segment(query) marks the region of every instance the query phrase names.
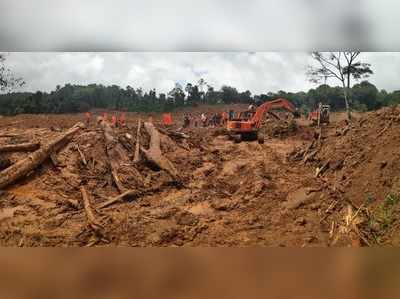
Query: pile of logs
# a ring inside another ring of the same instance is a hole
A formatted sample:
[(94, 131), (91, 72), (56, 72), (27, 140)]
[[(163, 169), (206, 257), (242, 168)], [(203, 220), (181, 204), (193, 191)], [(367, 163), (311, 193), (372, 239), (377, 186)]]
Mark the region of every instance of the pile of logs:
[[(105, 197), (93, 192), (105, 200), (101, 204), (93, 205), (91, 199), (92, 195), (84, 179), (79, 188), (81, 195), (81, 205), (78, 201), (72, 206), (77, 209), (83, 206), (87, 219), (87, 226), (93, 233), (97, 240), (107, 239), (104, 227), (101, 222), (96, 216), (98, 214), (98, 210), (103, 209), (118, 202), (130, 201), (159, 190), (161, 186), (153, 186), (146, 189), (143, 182), (143, 177), (136, 167), (141, 161), (150, 163), (168, 174), (174, 182), (180, 184), (182, 180), (177, 169), (171, 161), (162, 153), (161, 146), (161, 141), (169, 137), (176, 140), (180, 140), (190, 138), (186, 134), (178, 132), (155, 127), (153, 123), (149, 122), (142, 123), (139, 119), (136, 135), (136, 142), (135, 147), (131, 146), (133, 160), (127, 155), (124, 147), (110, 123), (100, 120), (98, 123), (104, 136), (107, 158), (113, 181), (117, 189), (119, 194), (113, 197)], [(74, 135), (86, 126), (82, 123), (77, 123), (68, 130), (52, 140), (44, 144), (36, 143), (30, 143), (12, 144), (0, 146), (0, 189), (4, 189), (13, 184), (33, 171), (47, 160), (52, 161), (57, 164), (56, 153), (71, 140)], [(126, 187), (121, 179), (119, 175), (119, 169), (123, 165), (128, 165), (133, 172), (135, 178), (139, 183), (138, 188), (134, 190)], [(20, 152), (32, 152), (25, 158), (11, 165), (10, 160), (2, 156), (2, 153)], [(88, 161), (77, 143), (72, 148), (78, 152), (81, 161), (84, 166), (88, 168)], [(145, 147), (140, 141), (142, 137), (142, 128), (150, 137), (149, 148)], [(132, 139), (132, 135), (126, 133), (128, 139)]]

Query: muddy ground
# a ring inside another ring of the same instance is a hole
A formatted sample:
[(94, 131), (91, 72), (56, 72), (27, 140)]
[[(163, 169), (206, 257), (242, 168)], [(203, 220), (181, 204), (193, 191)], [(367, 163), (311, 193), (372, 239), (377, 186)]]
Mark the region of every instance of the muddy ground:
[[(176, 139), (163, 135), (162, 150), (179, 171), (183, 183), (175, 184), (167, 173), (152, 166), (143, 159), (137, 164), (133, 164), (133, 158), (138, 118), (146, 120), (149, 115), (127, 114), (127, 128), (115, 129), (128, 159), (119, 169), (123, 185), (129, 189), (152, 190), (133, 200), (120, 202), (103, 209), (96, 209), (106, 198), (118, 195), (118, 190), (113, 183), (109, 167), (102, 129), (94, 122), (74, 136), (72, 140), (57, 153), (57, 164), (49, 160), (23, 179), (0, 192), (0, 245), (5, 246), (295, 246), (367, 246), (398, 243), (394, 237), (397, 225), (397, 202), (390, 207), (390, 219), (381, 219), (376, 213), (389, 194), (395, 196), (397, 184), (399, 146), (398, 127), (398, 110), (392, 110), (357, 115), (351, 126), (343, 121), (343, 115), (334, 115), (330, 124), (322, 128), (316, 155), (305, 164), (302, 154), (316, 138), (316, 130), (304, 119), (297, 122), (297, 128), (294, 132), (270, 134), (263, 145), (253, 142), (232, 143), (220, 128), (190, 128), (183, 131), (190, 136), (187, 140)], [(85, 118), (80, 114), (68, 115), (24, 115), (0, 118), (0, 135), (5, 133), (19, 135), (15, 137), (0, 137), (0, 145), (32, 141), (47, 142)], [(82, 185), (88, 190), (95, 213), (105, 233), (99, 238), (88, 226), (80, 189)], [(13, 153), (6, 156), (13, 164), (29, 153)], [(323, 166), (328, 161), (329, 167), (316, 177), (316, 168)], [(175, 130), (181, 125), (182, 112), (175, 117)], [(142, 143), (147, 146), (149, 137), (142, 131)], [(87, 164), (83, 163), (77, 148), (77, 144), (85, 156)], [(159, 125), (161, 115), (153, 114), (155, 124)], [(133, 141), (125, 140), (126, 133), (132, 135)], [(136, 175), (132, 168), (136, 169), (140, 175)], [(199, 108), (192, 112), (200, 113)], [(214, 110), (223, 108), (209, 107)], [(389, 123), (389, 127), (381, 133)], [(79, 204), (71, 205), (71, 201)]]

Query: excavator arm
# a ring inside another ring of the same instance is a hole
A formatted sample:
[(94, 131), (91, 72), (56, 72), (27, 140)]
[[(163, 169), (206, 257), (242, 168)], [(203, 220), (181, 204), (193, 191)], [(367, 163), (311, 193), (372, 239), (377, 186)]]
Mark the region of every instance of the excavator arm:
[(266, 113), (271, 110), (282, 108), (280, 109), (285, 109), (290, 112), (296, 117), (297, 117), (298, 113), (295, 107), (292, 103), (285, 99), (281, 98), (275, 100), (266, 102), (258, 107), (255, 113), (251, 119), (250, 121), (253, 123), (255, 128), (260, 128), (262, 120), (265, 114)]

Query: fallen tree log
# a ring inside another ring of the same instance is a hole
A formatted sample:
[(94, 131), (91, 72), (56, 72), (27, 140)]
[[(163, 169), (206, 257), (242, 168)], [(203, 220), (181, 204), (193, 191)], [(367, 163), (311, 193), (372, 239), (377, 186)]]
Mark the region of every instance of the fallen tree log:
[(26, 158), (19, 161), (1, 172), (0, 173), (0, 189), (4, 188), (8, 186), (26, 175), (40, 165), (54, 152), (60, 149), (68, 139), (84, 127), (84, 123), (77, 123), (71, 128), (66, 132), (62, 134), (48, 143), (41, 146), (41, 148), (31, 154)]
[(80, 189), (82, 196), (83, 203), (84, 209), (86, 213), (87, 218), (89, 227), (92, 229), (95, 234), (99, 236), (103, 236), (104, 234), (104, 228), (96, 218), (93, 210), (91, 206), (88, 194), (84, 186), (81, 186)]
[[(118, 174), (118, 170), (121, 164), (128, 164), (130, 160), (125, 153), (123, 148), (121, 144), (119, 143), (117, 138), (113, 130), (110, 125), (106, 121), (102, 121), (101, 124), (103, 131), (106, 144), (106, 150), (109, 161), (110, 166), (113, 180), (118, 189), (121, 194), (128, 190), (123, 184)], [(133, 166), (129, 169), (134, 172), (134, 176), (141, 185), (143, 181), (143, 178), (139, 171)]]
[(127, 190), (123, 185), (118, 175), (117, 169), (120, 164), (119, 161), (123, 158), (124, 154), (123, 151), (119, 145), (117, 139), (114, 135), (113, 130), (107, 121), (101, 121), (101, 125), (103, 129), (104, 136), (106, 144), (106, 150), (109, 161), (110, 166), (113, 180), (119, 191), (121, 194)]
[(137, 131), (136, 141), (134, 157), (134, 162), (137, 163), (140, 161), (140, 135), (141, 125), (141, 121), (139, 118), (138, 122), (138, 126)]
[(157, 128), (159, 132), (160, 132), (165, 135), (167, 135), (171, 137), (174, 137), (184, 139), (188, 139), (190, 136), (182, 132), (173, 131), (161, 128)]
[(22, 135), (10, 133), (0, 133), (0, 138), (5, 138), (18, 137)]
[(37, 143), (29, 143), (13, 144), (0, 146), (0, 153), (9, 152), (13, 152), (30, 151), (34, 151), (40, 148), (40, 143), (36, 142)]
[(180, 182), (180, 179), (177, 170), (171, 161), (162, 155), (160, 144), (160, 136), (158, 131), (153, 124), (149, 122), (144, 122), (144, 126), (147, 132), (150, 136), (150, 146), (148, 150), (147, 150), (142, 147), (140, 148), (143, 153), (148, 161), (156, 165), (161, 169), (166, 171), (175, 181)]

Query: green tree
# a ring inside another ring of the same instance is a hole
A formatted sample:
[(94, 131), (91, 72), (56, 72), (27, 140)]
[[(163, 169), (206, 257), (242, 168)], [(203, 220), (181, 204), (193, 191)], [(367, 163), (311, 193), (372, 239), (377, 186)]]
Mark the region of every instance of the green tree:
[(367, 81), (362, 81), (361, 83), (357, 84), (355, 84), (352, 88), (352, 98), (354, 99), (354, 103), (357, 105), (363, 105), (365, 106), (367, 110), (373, 110), (378, 108), (382, 105), (381, 104), (378, 100), (378, 90), (374, 85)]
[(5, 92), (3, 91), (9, 92), (17, 87), (20, 87), (25, 84), (25, 82), (22, 78), (16, 77), (15, 76), (7, 66), (6, 68), (5, 62), (6, 58), (5, 54), (0, 53), (0, 91)]
[(368, 63), (363, 63), (356, 59), (358, 59), (361, 52), (313, 52), (311, 55), (313, 59), (317, 64), (318, 66), (310, 65), (307, 74), (311, 82), (317, 83), (326, 82), (327, 78), (333, 78), (341, 82), (343, 89), (345, 105), (349, 121), (351, 119), (350, 104), (349, 96), (351, 84), (351, 79), (358, 80), (362, 78), (366, 78), (373, 73)]

